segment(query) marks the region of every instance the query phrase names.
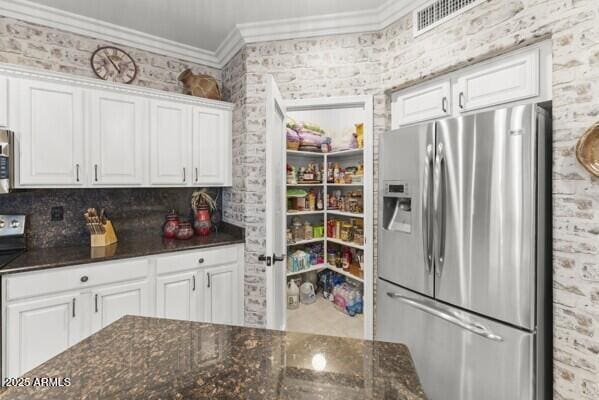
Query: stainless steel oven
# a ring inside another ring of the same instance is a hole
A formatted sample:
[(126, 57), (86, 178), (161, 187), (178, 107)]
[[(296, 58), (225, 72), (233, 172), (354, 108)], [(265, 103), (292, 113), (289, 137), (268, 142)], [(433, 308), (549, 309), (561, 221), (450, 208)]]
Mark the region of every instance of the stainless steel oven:
[(14, 172), (14, 136), (13, 132), (6, 130), (0, 130), (0, 194), (2, 194), (10, 192), (13, 186)]

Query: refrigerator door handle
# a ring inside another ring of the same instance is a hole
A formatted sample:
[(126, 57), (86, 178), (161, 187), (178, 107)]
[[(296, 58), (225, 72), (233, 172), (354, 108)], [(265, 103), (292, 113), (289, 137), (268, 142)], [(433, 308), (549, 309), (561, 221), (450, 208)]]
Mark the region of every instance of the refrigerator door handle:
[(445, 207), (446, 197), (445, 164), (444, 148), (443, 143), (439, 143), (437, 147), (437, 154), (435, 159), (433, 191), (434, 189), (434, 202), (433, 206), (434, 218), (434, 234), (436, 246), (436, 250), (434, 254), (437, 275), (441, 277), (444, 261), (446, 213)]
[(425, 264), (429, 274), (431, 273), (433, 264), (433, 253), (431, 244), (432, 230), (430, 213), (431, 193), (431, 189), (433, 177), (433, 144), (428, 144), (426, 150), (424, 172), (424, 182), (422, 196), (422, 230), (424, 254)]
[(387, 292), (387, 294), (390, 298), (395, 299), (436, 317), (440, 318), (446, 321), (487, 339), (499, 342), (503, 342), (504, 339), (500, 336), (494, 333), (482, 324), (465, 321), (459, 317), (436, 308), (422, 302), (402, 295), (397, 293)]

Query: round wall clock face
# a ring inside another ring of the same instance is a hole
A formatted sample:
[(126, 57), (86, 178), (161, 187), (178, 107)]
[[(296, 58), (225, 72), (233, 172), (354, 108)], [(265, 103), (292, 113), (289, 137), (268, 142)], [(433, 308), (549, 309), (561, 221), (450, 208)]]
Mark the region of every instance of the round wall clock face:
[(109, 46), (105, 46), (97, 49), (91, 56), (91, 66), (97, 76), (102, 79), (110, 81), (129, 84), (134, 80), (137, 74), (137, 67), (132, 57), (124, 51), (115, 47)]

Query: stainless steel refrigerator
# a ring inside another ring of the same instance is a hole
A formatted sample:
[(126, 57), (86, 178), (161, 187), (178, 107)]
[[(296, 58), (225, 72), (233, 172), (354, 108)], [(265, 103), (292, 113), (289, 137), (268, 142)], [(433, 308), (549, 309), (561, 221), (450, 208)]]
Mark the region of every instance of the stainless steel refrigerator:
[(433, 400), (514, 400), (545, 399), (551, 396), (551, 260), (549, 252), (551, 238), (550, 191), (551, 127), (550, 114), (537, 105), (523, 105), (399, 129), (382, 135), (380, 145), (379, 252), (377, 294), (376, 339), (404, 343), (409, 347), (426, 394)]

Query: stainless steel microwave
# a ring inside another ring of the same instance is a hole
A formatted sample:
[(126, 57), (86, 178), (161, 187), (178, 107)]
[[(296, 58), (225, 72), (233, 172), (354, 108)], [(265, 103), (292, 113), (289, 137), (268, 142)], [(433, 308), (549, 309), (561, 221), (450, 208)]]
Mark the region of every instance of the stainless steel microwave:
[(13, 132), (6, 130), (0, 130), (0, 194), (9, 193), (13, 187), (14, 167), (14, 136)]

